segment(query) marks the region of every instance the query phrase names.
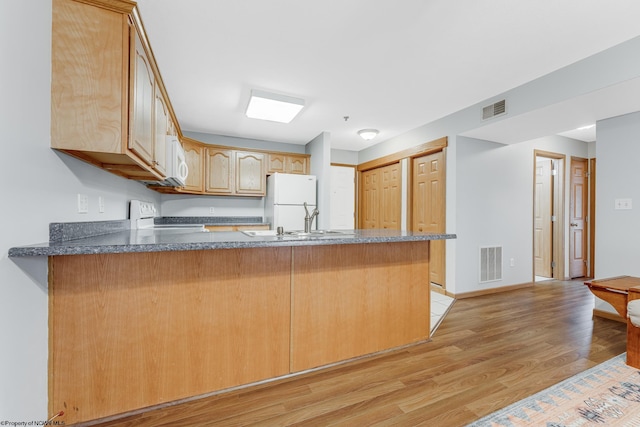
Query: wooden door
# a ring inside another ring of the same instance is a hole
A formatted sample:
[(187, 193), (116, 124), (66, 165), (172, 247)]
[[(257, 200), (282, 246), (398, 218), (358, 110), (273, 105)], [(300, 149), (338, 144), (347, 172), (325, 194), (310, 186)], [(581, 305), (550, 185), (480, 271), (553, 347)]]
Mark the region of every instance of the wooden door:
[(587, 234), (586, 223), (588, 192), (586, 173), (588, 169), (588, 163), (587, 159), (572, 158), (570, 169), (570, 208), (569, 247), (570, 251), (569, 264), (569, 275), (571, 278), (586, 277), (587, 248)]
[(153, 149), (154, 145), (153, 134), (154, 84), (154, 76), (148, 59), (139, 36), (134, 30), (135, 43), (134, 56), (132, 62), (132, 84), (131, 91), (132, 101), (130, 130), (131, 128), (131, 134), (129, 142), (129, 148), (143, 160), (151, 165), (154, 157)]
[(330, 229), (355, 229), (355, 168), (348, 166), (332, 166), (331, 167), (330, 196)]
[[(445, 232), (446, 205), (445, 182), (445, 153), (441, 151), (413, 159), (412, 194), (412, 230), (427, 232)], [(430, 266), (430, 281), (445, 288), (446, 265), (445, 260), (445, 240), (431, 241)]]
[(379, 213), (380, 221), (379, 227), (386, 229), (394, 229), (399, 230), (401, 227), (401, 173), (400, 163), (389, 165), (379, 169), (380, 195)]
[(552, 171), (552, 160), (548, 158), (536, 157), (536, 172), (534, 214), (534, 268), (536, 276), (545, 277), (549, 278), (553, 277), (552, 264), (552, 246), (553, 248), (552, 227), (553, 192)]
[(362, 172), (362, 185), (360, 209), (361, 211), (360, 216), (361, 228), (370, 229), (374, 229), (379, 227), (379, 214), (378, 216), (379, 196), (378, 179), (379, 175), (377, 169)]

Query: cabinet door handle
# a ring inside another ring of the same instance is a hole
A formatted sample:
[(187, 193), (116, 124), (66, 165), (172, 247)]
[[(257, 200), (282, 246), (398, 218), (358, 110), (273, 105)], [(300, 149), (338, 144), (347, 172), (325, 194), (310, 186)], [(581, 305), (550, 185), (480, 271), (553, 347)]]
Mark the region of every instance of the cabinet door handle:
[(578, 225), (577, 223), (570, 223), (570, 226), (575, 227), (579, 226)]

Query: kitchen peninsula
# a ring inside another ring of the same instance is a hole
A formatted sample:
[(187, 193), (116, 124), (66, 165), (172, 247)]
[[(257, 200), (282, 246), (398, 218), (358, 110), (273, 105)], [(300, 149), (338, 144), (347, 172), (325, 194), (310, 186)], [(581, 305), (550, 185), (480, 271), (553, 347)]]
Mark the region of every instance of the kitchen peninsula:
[[(9, 256), (49, 256), (49, 413), (66, 412), (62, 419), (68, 424), (113, 416), (178, 400), (201, 396), (243, 385), (274, 379), (429, 339), (430, 324), (429, 241), (456, 238), (452, 235), (379, 230), (361, 230), (318, 236), (252, 236), (239, 232), (199, 232), (175, 230), (128, 230), (124, 220), (121, 225), (101, 224), (102, 234), (10, 249)], [(58, 232), (73, 236), (71, 230)]]

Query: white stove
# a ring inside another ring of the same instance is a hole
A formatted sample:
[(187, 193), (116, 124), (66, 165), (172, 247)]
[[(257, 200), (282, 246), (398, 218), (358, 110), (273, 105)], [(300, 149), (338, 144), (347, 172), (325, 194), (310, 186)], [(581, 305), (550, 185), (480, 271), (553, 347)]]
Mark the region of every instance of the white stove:
[(153, 202), (150, 202), (138, 200), (131, 200), (130, 203), (129, 215), (132, 229), (143, 230), (169, 230), (188, 231), (192, 232), (196, 231), (205, 232), (210, 231), (205, 228), (205, 225), (193, 224), (155, 224), (154, 220), (157, 215), (157, 209)]

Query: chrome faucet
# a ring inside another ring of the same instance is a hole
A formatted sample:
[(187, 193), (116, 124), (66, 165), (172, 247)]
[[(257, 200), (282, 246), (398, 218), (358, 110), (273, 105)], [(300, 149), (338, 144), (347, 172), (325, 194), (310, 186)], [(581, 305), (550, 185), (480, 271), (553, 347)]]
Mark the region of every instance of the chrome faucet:
[(318, 209), (316, 207), (313, 211), (310, 215), (305, 201), (303, 204), (305, 210), (304, 227), (304, 231), (305, 233), (309, 233), (311, 231), (312, 225), (314, 219), (319, 213)]

